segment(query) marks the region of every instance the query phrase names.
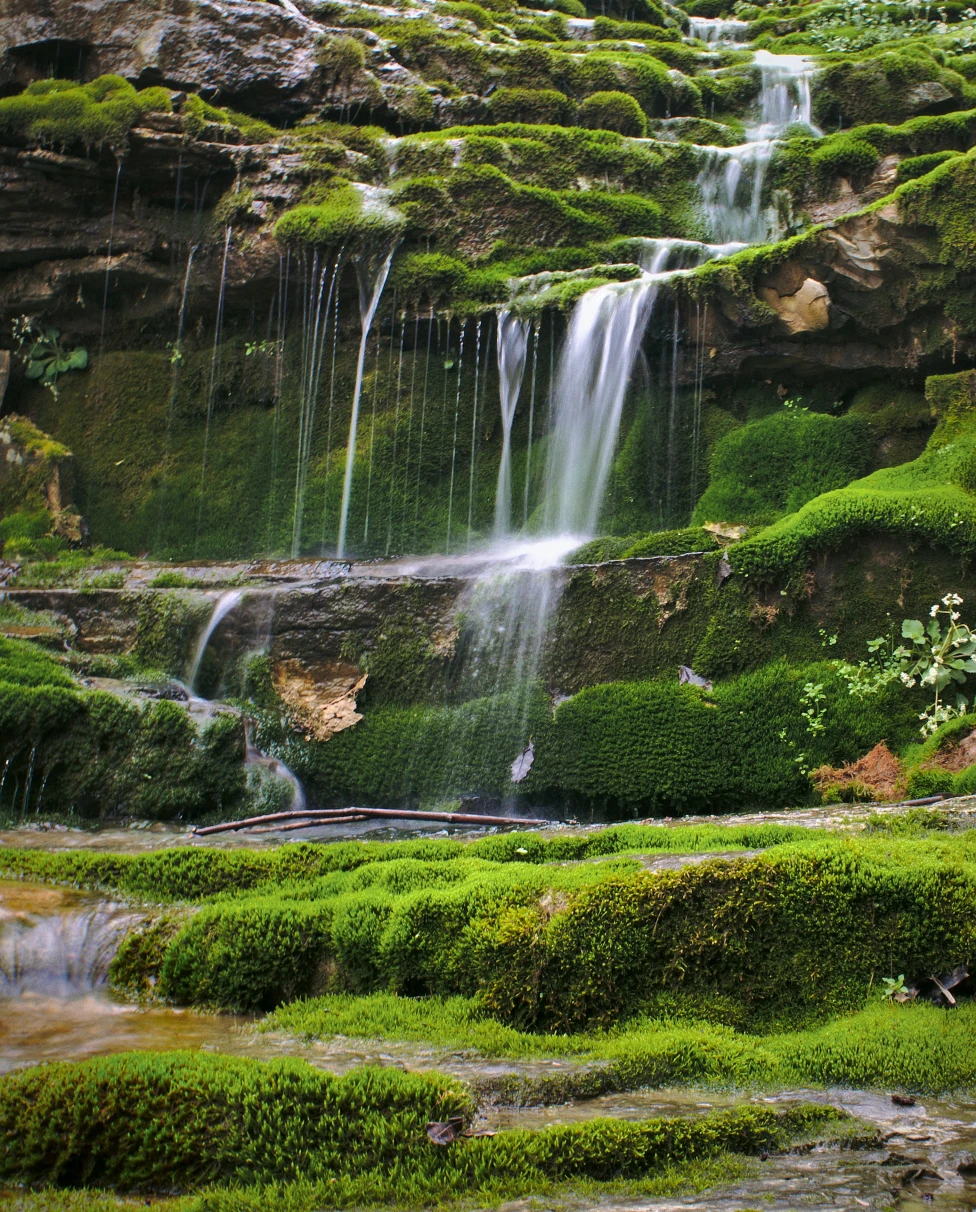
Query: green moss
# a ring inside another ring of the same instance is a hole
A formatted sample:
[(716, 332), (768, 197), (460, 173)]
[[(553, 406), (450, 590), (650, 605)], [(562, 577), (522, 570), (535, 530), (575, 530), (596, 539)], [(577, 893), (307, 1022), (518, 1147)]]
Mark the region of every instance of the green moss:
[[(67, 1186), (89, 1184), (145, 1191), (172, 1189), (174, 1174), (183, 1188), (301, 1180), (319, 1208), (391, 1202), (416, 1208), (475, 1193), (490, 1199), (536, 1191), (564, 1179), (640, 1179), (682, 1161), (786, 1145), (792, 1138), (845, 1117), (831, 1109), (802, 1105), (786, 1111), (752, 1107), (689, 1120), (597, 1121), (535, 1133), (520, 1131), (460, 1142), (450, 1149), (432, 1146), (425, 1133), (426, 1123), (471, 1114), (469, 1099), (445, 1079), (367, 1068), (339, 1078), (322, 1073), (299, 1061), (261, 1062), (184, 1053), (130, 1054), (72, 1064), (53, 1064), (6, 1077), (0, 1083), (0, 1125), (13, 1144), (1, 1163), (5, 1180)], [(159, 1110), (179, 1106), (178, 1122)]]
[[(198, 859), (151, 856), (126, 860), (107, 855), (9, 856), (35, 873), (121, 869), (116, 883), (155, 871), (165, 879), (210, 869), (208, 879), (290, 866), (304, 877), (250, 893), (238, 888), (191, 916), (165, 944), (163, 958), (150, 946), (150, 965), (161, 974), (156, 990), (179, 1000), (236, 1007), (270, 1007), (308, 993), (338, 991), (481, 995), (486, 1012), (522, 1029), (563, 1031), (607, 1026), (640, 1013), (696, 1021), (717, 1011), (719, 1022), (798, 1024), (859, 1008), (883, 976), (941, 971), (972, 955), (976, 871), (969, 834), (823, 836), (810, 832), (789, 844), (767, 848), (759, 856), (719, 857), (664, 873), (643, 871), (630, 859), (546, 865), (530, 858), (545, 856), (545, 840), (521, 837), (490, 840), (513, 847), (520, 861), (501, 863), (475, 857), (475, 846), (454, 857), (395, 857), (315, 876), (334, 848), (338, 862), (358, 847), (290, 848), (288, 856)], [(923, 1027), (892, 1025), (899, 1050), (884, 1058), (885, 1021), (879, 1015), (868, 1047), (854, 1024), (782, 1047), (743, 1041), (768, 1081), (838, 1080), (846, 1071), (854, 1081), (924, 1083)], [(713, 1049), (692, 1034), (658, 1038), (638, 1024), (629, 1040), (587, 1042), (583, 1046), (622, 1063), (613, 1081), (735, 1080), (736, 1050)], [(930, 1088), (968, 1078), (963, 1053), (971, 1016), (930, 1078)], [(497, 1049), (571, 1051), (581, 1043), (517, 1041), (504, 1033), (491, 1044)], [(644, 1045), (649, 1055), (643, 1070), (635, 1064)], [(768, 828), (754, 832), (755, 840), (772, 841)]]
[[(64, 445), (54, 440), (26, 418), (8, 414), (0, 423), (0, 448), (3, 452), (3, 461), (0, 465), (0, 517), (8, 528), (0, 533), (0, 541), (12, 539), (37, 539), (48, 533), (54, 521), (52, 511), (66, 506), (73, 491), (74, 465), (72, 452)], [(48, 524), (44, 530), (38, 531), (37, 524), (44, 518)], [(21, 515), (23, 520), (19, 523), (12, 522), (13, 515)]]
[[(347, 1038), (421, 1042), (441, 1050), (475, 1050), (479, 1057), (525, 1059), (556, 1057), (576, 1061), (581, 1068), (536, 1082), (521, 1080), (521, 1101), (556, 1101), (559, 1095), (580, 1098), (642, 1086), (707, 1085), (768, 1088), (818, 1085), (907, 1090), (932, 1093), (968, 1088), (976, 1076), (973, 1055), (976, 1014), (968, 1004), (951, 1016), (924, 1003), (909, 1006), (877, 1005), (806, 1031), (751, 1035), (714, 1021), (694, 1020), (694, 1003), (688, 999), (687, 1018), (640, 1019), (606, 1033), (559, 1035), (519, 1031), (492, 1018), (478, 998), (408, 999), (381, 993), (363, 997), (337, 995), (297, 1002), (280, 1008), (261, 1023), (261, 1031), (285, 1032), (307, 1039)], [(721, 1014), (717, 998), (711, 1010)]]
[[(6, 877), (55, 882), (161, 903), (202, 900), (224, 894), (248, 893), (256, 889), (269, 894), (284, 883), (299, 883), (338, 873), (355, 872), (369, 865), (414, 861), (398, 868), (392, 879), (379, 879), (403, 890), (408, 873), (418, 885), (426, 878), (435, 885), (456, 880), (431, 878), (429, 864), (467, 861), (464, 874), (472, 869), (471, 859), (481, 860), (483, 865), (567, 863), (626, 855), (630, 852), (657, 853), (728, 851), (818, 840), (817, 831), (797, 826), (654, 826), (624, 824), (580, 834), (510, 833), (486, 836), (469, 842), (432, 838), (395, 842), (296, 843), (265, 850), (221, 850), (199, 847), (166, 849), (137, 855), (121, 855), (89, 850), (56, 853), (37, 849), (5, 848), (0, 869)], [(334, 893), (335, 884), (324, 885)]]
[[(31, 85), (21, 95), (0, 99), (0, 132), (32, 142), (62, 147), (81, 145), (89, 149), (106, 145), (121, 147), (129, 131), (141, 115), (142, 110), (135, 88), (119, 76), (103, 76), (84, 86), (67, 80), (44, 80)], [(157, 104), (152, 97), (149, 104)]]
[(200, 735), (183, 708), (167, 700), (140, 708), (106, 693), (81, 691), (64, 669), (14, 641), (0, 641), (0, 760), (8, 764), (2, 808), (14, 813), (41, 812), (41, 803), (62, 813), (164, 819), (224, 811), (240, 806), (244, 798), (243, 737), (239, 722), (233, 716), (217, 716)]
[(957, 156), (960, 153), (953, 151), (942, 151), (919, 156), (907, 158), (899, 163), (896, 178), (899, 184), (925, 176), (936, 168)]
[(490, 109), (493, 120), (500, 123), (538, 123), (547, 125), (568, 124), (575, 116), (575, 107), (565, 94), (553, 89), (503, 88), (496, 89), (490, 99)]
[(276, 224), (275, 235), (280, 242), (307, 244), (330, 247), (366, 246), (394, 241), (404, 226), (404, 217), (390, 206), (365, 199), (361, 192), (347, 184), (337, 184), (329, 193), (327, 199), (317, 205), (299, 206), (286, 213)]
[(192, 137), (196, 138), (203, 134), (208, 124), (227, 125), (234, 127), (242, 134), (244, 143), (260, 143), (274, 141), (280, 135), (276, 128), (265, 122), (232, 110), (215, 107), (196, 94), (192, 93), (185, 98), (180, 111), (184, 118), (187, 133)]
[(647, 120), (640, 106), (634, 98), (625, 93), (610, 91), (592, 93), (581, 105), (579, 112), (579, 121), (581, 125), (589, 128), (613, 130), (622, 135), (644, 137), (647, 133)]
[(794, 409), (788, 409), (745, 425), (721, 438), (711, 454), (708, 486), (693, 513), (698, 522), (768, 523), (784, 512), (792, 513), (821, 493), (842, 487), (865, 473), (871, 461), (869, 425), (858, 415), (835, 417)]
[(947, 90), (952, 97), (959, 99), (964, 95), (965, 81), (956, 73), (941, 66), (928, 49), (912, 47), (859, 56), (844, 55), (825, 65), (817, 77), (813, 92), (813, 117), (820, 127), (835, 129), (841, 124), (851, 126), (872, 122), (904, 120), (912, 115), (911, 90), (932, 81)]

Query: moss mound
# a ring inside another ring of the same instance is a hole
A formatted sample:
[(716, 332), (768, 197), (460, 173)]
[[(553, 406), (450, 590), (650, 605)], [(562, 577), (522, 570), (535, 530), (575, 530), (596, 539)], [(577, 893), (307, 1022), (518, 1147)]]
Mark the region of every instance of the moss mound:
[(603, 1181), (641, 1178), (671, 1165), (729, 1152), (754, 1153), (843, 1118), (831, 1109), (801, 1105), (786, 1111), (750, 1107), (691, 1120), (648, 1120), (638, 1123), (604, 1120), (538, 1132), (508, 1132), (489, 1139), (460, 1140), (447, 1149), (432, 1144), (425, 1132), (427, 1122), (471, 1113), (466, 1097), (443, 1079), (368, 1069), (334, 1078), (297, 1061), (259, 1062), (181, 1053), (118, 1056), (76, 1064), (52, 1064), (0, 1080), (0, 1130), (8, 1143), (0, 1167), (4, 1180), (71, 1186), (87, 1184), (141, 1191), (172, 1190), (174, 1175), (184, 1190), (208, 1184), (301, 1181), (317, 1185), (318, 1206), (387, 1202), (416, 1207), (458, 1196), (516, 1194), (571, 1178)]

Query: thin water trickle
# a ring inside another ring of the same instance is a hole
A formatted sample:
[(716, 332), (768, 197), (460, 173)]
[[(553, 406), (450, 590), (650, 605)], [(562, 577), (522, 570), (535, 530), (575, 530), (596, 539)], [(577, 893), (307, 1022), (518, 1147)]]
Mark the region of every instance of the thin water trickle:
[(359, 281), (361, 329), (352, 404), (338, 532), (337, 555), (341, 558), (346, 553), (346, 538), (353, 480), (360, 406), (367, 342), (372, 325), (389, 273), (395, 247), (391, 246), (371, 256), (361, 258), (356, 264)]
[(107, 321), (107, 311), (110, 288), (110, 278), (112, 265), (120, 184), (123, 166), (123, 161), (120, 157), (117, 162), (117, 169), (114, 186), (107, 251), (102, 306), (99, 351), (99, 357), (104, 353), (104, 349)]
[(297, 559), (301, 551), (306, 489), (316, 414), (328, 336), (330, 315), (344, 260), (344, 248), (340, 250), (332, 266), (319, 264), (319, 253), (315, 253), (310, 287), (311, 295), (305, 312), (312, 322), (303, 332), (303, 368), (300, 410), (291, 555)]
[(393, 523), (398, 452), (402, 395), (402, 379), (405, 336), (407, 313), (403, 312), (401, 316), (396, 381), (394, 432), (391, 462), (389, 474), (390, 483), (388, 501), (387, 533), (385, 555), (389, 556), (393, 540)]
[(476, 342), (474, 388), (472, 419), (467, 528), (468, 526), (467, 546), (470, 551), (472, 542), (474, 517), (476, 459), (477, 453), (477, 430), (479, 415), (479, 392), (481, 376), (482, 324), (480, 317), (476, 323)]
[(209, 620), (198, 640), (187, 681), (190, 688), (194, 688), (202, 660), (210, 640), (217, 628), (224, 619), (241, 601), (243, 597), (243, 592), (239, 590), (229, 590), (222, 593), (216, 601)]
[(497, 358), (499, 382), (499, 399), (502, 418), (502, 445), (496, 492), (494, 527), (496, 538), (506, 535), (511, 531), (511, 433), (525, 369), (530, 327), (530, 322), (514, 315), (506, 309), (499, 312), (497, 326)]
[(206, 420), (201, 468), (200, 493), (196, 530), (194, 554), (198, 554), (204, 511), (207, 464), (212, 418), (220, 365), (220, 344), (223, 327), (228, 261), (233, 231), (233, 227), (227, 226), (225, 236), (214, 332), (210, 377), (207, 398)]
[(455, 408), (452, 451), (449, 486), (447, 523), (445, 545), (445, 553), (449, 554), (451, 549), (451, 540), (453, 513), (455, 477), (457, 454), (458, 432), (461, 398), (461, 389), (465, 339), (467, 328), (466, 322), (462, 320), (460, 329), (459, 348), (457, 367)]
[(167, 423), (162, 464), (164, 480), (160, 498), (160, 511), (157, 529), (157, 547), (161, 547), (167, 500), (168, 465), (171, 445), (173, 420), (180, 372), (183, 359), (182, 347), (185, 319), (194, 259), (198, 246), (193, 244), (188, 253), (178, 314), (176, 337), (171, 353), (171, 377), (167, 416)]

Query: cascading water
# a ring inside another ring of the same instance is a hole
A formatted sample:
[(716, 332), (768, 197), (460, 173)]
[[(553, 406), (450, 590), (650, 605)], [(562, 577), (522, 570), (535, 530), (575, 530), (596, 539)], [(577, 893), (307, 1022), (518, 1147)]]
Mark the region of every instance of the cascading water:
[(513, 316), (508, 310), (502, 310), (498, 315), (497, 338), (497, 359), (499, 378), (499, 396), (503, 427), (501, 456), (497, 481), (494, 526), (495, 537), (507, 535), (511, 528), (511, 435), (513, 422), (524, 374), (530, 327), (529, 321)]
[(766, 51), (756, 51), (753, 60), (761, 75), (759, 124), (748, 129), (746, 143), (728, 148), (710, 147), (702, 149), (704, 157), (698, 180), (703, 210), (711, 238), (721, 241), (740, 241), (751, 244), (762, 243), (779, 234), (775, 216), (763, 206), (763, 193), (767, 171), (778, 139), (790, 126), (802, 124), (819, 133), (812, 123), (811, 80), (814, 68), (811, 61), (801, 56), (778, 56)]
[(356, 451), (356, 445), (367, 342), (372, 325), (386, 282), (395, 248), (391, 246), (370, 257), (363, 256), (356, 264), (359, 283), (361, 331), (356, 370), (338, 531), (337, 554), (340, 558), (345, 555), (347, 529)]
[(106, 981), (110, 965), (125, 931), (137, 918), (110, 905), (48, 915), (0, 913), (0, 997), (13, 997), (27, 993), (64, 998), (92, 991)]
[(239, 590), (229, 590), (221, 594), (215, 604), (209, 620), (197, 643), (187, 682), (191, 689), (194, 687), (203, 657), (210, 640), (217, 628), (223, 620), (242, 601), (243, 593)]
[(692, 39), (706, 43), (709, 47), (729, 47), (744, 43), (749, 26), (748, 22), (735, 19), (698, 17), (692, 16), (688, 23), (689, 35)]

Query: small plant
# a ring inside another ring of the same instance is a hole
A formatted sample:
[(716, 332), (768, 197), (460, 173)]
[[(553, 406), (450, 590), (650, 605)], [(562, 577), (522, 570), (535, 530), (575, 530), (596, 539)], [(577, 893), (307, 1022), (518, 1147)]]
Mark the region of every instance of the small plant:
[(955, 686), (963, 685), (970, 674), (976, 673), (976, 633), (959, 621), (961, 616), (957, 609), (964, 599), (950, 592), (931, 608), (928, 624), (916, 619), (904, 619), (901, 629), (901, 639), (909, 641), (910, 646), (896, 642), (892, 633), (867, 642), (871, 659), (854, 664), (843, 661), (834, 662), (835, 667), (847, 683), (850, 695), (861, 698), (875, 694), (894, 682), (899, 682), (907, 688), (931, 687), (934, 701), (919, 714), (921, 736), (928, 736), (949, 720), (965, 713), (968, 707), (968, 698), (957, 691), (953, 704), (946, 701), (945, 693)]
[(929, 622), (925, 624), (918, 620), (904, 620), (901, 634), (912, 643), (912, 650), (905, 650), (907, 668), (901, 671), (900, 679), (909, 689), (917, 685), (932, 687), (934, 694), (934, 702), (919, 715), (922, 724), (921, 733), (925, 736), (935, 731), (948, 720), (965, 713), (969, 700), (960, 693), (956, 693), (954, 706), (945, 702), (942, 695), (954, 685), (964, 685), (969, 674), (976, 673), (976, 635), (966, 625), (959, 622), (961, 616), (956, 608), (964, 599), (951, 592), (931, 608)]
[(881, 999), (890, 1002), (903, 1002), (909, 1000), (910, 994), (905, 984), (904, 974), (900, 974), (897, 978), (882, 978), (882, 989), (880, 995)]
[(804, 687), (800, 697), (805, 709), (801, 713), (806, 722), (806, 730), (812, 737), (821, 733), (825, 730), (826, 702), (827, 697), (822, 684), (807, 682)]
[(88, 351), (80, 347), (70, 351), (66, 350), (61, 343), (59, 329), (42, 325), (34, 319), (24, 315), (12, 321), (12, 332), (27, 378), (38, 381), (52, 392), (53, 398), (58, 399), (57, 381), (59, 376), (71, 370), (85, 370), (88, 365)]

